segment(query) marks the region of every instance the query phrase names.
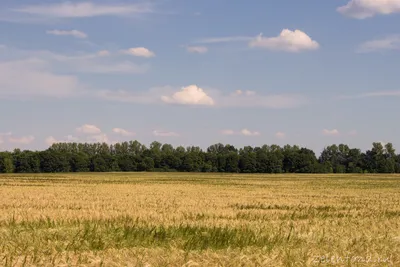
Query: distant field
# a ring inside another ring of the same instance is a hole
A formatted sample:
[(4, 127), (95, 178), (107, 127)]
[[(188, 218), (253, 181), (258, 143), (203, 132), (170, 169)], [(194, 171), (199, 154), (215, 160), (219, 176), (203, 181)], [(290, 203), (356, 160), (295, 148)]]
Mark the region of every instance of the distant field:
[(248, 175), (173, 173), (135, 173), (95, 174), (78, 174), (0, 175), (0, 266), (222, 266), (400, 266), (400, 176), (392, 175)]

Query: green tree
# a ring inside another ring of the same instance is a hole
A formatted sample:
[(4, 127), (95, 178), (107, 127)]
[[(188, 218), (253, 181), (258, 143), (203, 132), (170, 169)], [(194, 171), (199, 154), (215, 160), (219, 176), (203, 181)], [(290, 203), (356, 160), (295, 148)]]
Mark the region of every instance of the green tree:
[(0, 155), (0, 173), (13, 173), (14, 171), (14, 164), (12, 154), (8, 152), (1, 152)]

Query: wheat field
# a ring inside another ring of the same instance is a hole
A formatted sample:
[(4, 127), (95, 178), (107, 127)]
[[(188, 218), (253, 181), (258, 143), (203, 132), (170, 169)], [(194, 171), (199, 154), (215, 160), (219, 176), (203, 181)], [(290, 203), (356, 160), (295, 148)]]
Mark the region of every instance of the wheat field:
[(119, 173), (89, 174), (48, 174), (0, 175), (0, 266), (248, 266), (400, 266), (400, 176), (392, 175), (253, 175), (231, 174), (155, 173)]

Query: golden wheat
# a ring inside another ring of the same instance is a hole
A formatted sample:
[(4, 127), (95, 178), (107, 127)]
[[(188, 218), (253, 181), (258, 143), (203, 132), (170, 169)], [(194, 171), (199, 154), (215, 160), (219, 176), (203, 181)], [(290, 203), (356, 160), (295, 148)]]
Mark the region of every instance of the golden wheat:
[(10, 175), (0, 176), (0, 265), (5, 266), (400, 266), (400, 176), (392, 175), (263, 175), (160, 173), (116, 173), (112, 174), (72, 174)]

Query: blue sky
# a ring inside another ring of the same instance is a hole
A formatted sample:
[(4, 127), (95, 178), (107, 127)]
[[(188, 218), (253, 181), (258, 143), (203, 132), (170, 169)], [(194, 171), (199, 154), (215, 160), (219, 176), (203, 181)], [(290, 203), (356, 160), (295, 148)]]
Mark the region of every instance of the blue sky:
[(237, 146), (271, 144), (297, 144), (313, 149), (318, 153), (327, 145), (343, 143), (366, 150), (374, 141), (391, 142), (399, 147), (400, 127), (396, 119), (400, 111), (399, 98), (400, 0), (272, 1), (184, 0), (122, 1), (15, 1), (7, 0), (0, 3), (0, 150), (8, 150), (17, 147), (24, 149), (43, 149), (55, 142), (63, 141), (96, 142), (115, 142), (135, 139), (147, 145), (154, 140), (175, 145), (197, 145), (203, 147), (219, 142), (232, 144)]

